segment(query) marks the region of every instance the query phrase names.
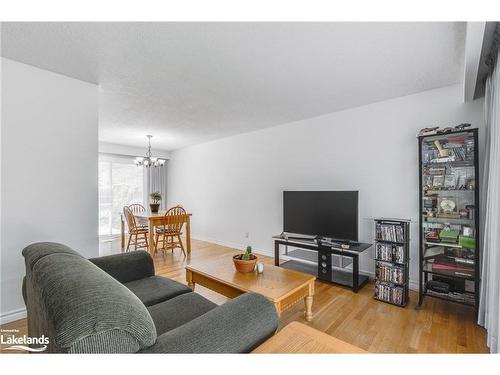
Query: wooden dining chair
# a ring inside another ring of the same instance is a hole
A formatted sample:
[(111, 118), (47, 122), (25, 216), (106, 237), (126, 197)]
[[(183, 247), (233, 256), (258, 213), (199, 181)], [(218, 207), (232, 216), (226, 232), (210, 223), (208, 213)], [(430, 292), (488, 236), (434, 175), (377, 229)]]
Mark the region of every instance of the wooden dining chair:
[[(134, 215), (145, 212), (147, 210), (146, 209), (143, 205), (138, 203), (135, 203), (128, 206)], [(136, 219), (136, 223), (138, 227), (147, 227), (148, 225), (148, 220), (144, 218), (145, 219), (139, 218), (134, 218)]]
[(129, 237), (126, 249), (126, 251), (129, 251), (130, 245), (133, 239), (134, 249), (135, 251), (139, 248), (144, 248), (148, 249), (148, 227), (138, 226), (136, 223), (135, 217), (132, 211), (129, 207), (126, 206), (122, 209), (129, 229)]
[(131, 210), (133, 214), (140, 213), (144, 212), (146, 210), (144, 206), (140, 204), (136, 203), (135, 203), (128, 206), (130, 210)]
[(182, 230), (185, 220), (186, 211), (181, 206), (177, 206), (169, 209), (165, 214), (161, 225), (156, 227), (155, 240), (155, 255), (157, 251), (159, 243), (163, 244), (160, 250), (170, 250), (174, 251), (175, 248), (180, 248), (185, 256), (186, 254), (181, 238)]

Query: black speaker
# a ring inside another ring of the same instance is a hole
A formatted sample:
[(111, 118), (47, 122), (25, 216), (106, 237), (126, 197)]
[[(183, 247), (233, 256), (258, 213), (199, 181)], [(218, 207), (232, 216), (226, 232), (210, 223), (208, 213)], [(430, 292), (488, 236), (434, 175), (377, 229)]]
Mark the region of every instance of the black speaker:
[(325, 246), (319, 245), (318, 250), (318, 279), (328, 281), (332, 281), (332, 265), (331, 248)]

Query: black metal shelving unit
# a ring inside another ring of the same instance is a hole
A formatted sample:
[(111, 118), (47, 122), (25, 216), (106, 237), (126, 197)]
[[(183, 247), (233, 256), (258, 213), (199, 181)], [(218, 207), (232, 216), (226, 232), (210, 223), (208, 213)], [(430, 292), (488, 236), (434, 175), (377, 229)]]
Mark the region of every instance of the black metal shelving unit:
[[(442, 134), (436, 134), (418, 137), (419, 169), (419, 298), (419, 307), (427, 296), (474, 307), (477, 316), (479, 301), (480, 272), (479, 209), (479, 181), (478, 128)], [(436, 284), (429, 281), (440, 282), (441, 289), (436, 290)]]
[(375, 278), (376, 278), (374, 299), (402, 307), (406, 306), (409, 300), (409, 275), (410, 221), (405, 219), (395, 219), (381, 218), (375, 220)]

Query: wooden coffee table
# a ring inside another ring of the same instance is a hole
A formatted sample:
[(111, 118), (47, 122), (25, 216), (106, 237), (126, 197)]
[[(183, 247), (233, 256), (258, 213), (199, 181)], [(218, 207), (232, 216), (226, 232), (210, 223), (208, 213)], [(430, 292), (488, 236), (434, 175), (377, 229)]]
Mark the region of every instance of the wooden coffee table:
[(303, 300), (305, 304), (305, 319), (310, 322), (313, 316), (312, 309), (315, 277), (307, 274), (266, 264), (262, 275), (255, 272), (249, 273), (240, 273), (235, 270), (231, 257), (197, 264), (186, 265), (186, 279), (190, 287), (194, 290), (196, 283), (230, 298), (234, 298), (246, 292), (252, 292), (262, 294), (274, 304), (278, 315), (296, 303)]

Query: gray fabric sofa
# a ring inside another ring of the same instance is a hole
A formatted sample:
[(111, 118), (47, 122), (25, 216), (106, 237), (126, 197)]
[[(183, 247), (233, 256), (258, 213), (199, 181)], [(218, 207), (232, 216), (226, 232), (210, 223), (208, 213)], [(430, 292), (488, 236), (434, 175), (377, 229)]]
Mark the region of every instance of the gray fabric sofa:
[(26, 272), (22, 290), (28, 313), (28, 332), (31, 337), (49, 337), (48, 352), (55, 353), (247, 353), (274, 334), (279, 322), (274, 306), (261, 295), (246, 293), (220, 306), (191, 291), (187, 286), (163, 277), (155, 276), (153, 260), (147, 252), (141, 251), (96, 258), (87, 259), (68, 247), (58, 243), (45, 242), (30, 245), (21, 252), (25, 258)]

